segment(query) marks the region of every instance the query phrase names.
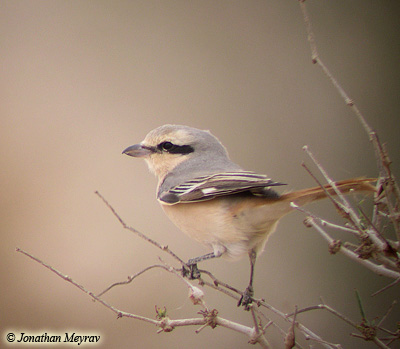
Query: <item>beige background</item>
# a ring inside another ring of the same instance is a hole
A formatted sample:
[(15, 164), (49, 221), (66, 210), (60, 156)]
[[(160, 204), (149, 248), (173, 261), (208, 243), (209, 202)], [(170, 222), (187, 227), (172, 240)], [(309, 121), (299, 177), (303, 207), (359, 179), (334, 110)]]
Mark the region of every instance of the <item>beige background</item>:
[[(149, 174), (143, 162), (121, 155), (124, 148), (141, 140), (149, 130), (164, 123), (178, 123), (211, 130), (227, 147), (233, 159), (247, 169), (265, 173), (295, 190), (315, 184), (300, 165), (303, 160), (310, 163), (301, 148), (307, 143), (334, 179), (376, 174), (373, 152), (364, 131), (319, 69), (312, 65), (301, 13), (297, 1), (0, 1), (1, 87), (0, 117), (1, 263), (0, 329), (2, 344), (7, 330), (59, 332), (101, 333), (102, 347), (142, 347), (150, 348), (203, 347), (235, 348), (247, 346), (247, 338), (224, 329), (205, 329), (197, 336), (192, 328), (180, 328), (168, 334), (156, 335), (154, 326), (124, 318), (117, 320), (114, 314), (47, 270), (15, 251), (15, 247), (21, 247), (46, 261), (95, 292), (158, 261), (159, 251), (123, 229), (93, 192), (98, 190), (112, 203), (126, 222), (171, 248), (184, 259), (208, 252), (176, 229), (164, 216), (155, 199), (155, 179)], [(398, 2), (358, 1), (310, 1), (308, 5), (322, 58), (354, 99), (370, 123), (386, 142), (395, 162), (394, 169), (399, 174), (399, 66), (400, 58), (398, 22), (400, 8)], [(322, 238), (302, 225), (302, 214), (295, 213), (283, 221), (258, 262), (255, 284), (256, 294), (283, 311), (319, 303), (320, 295), (329, 304), (355, 320), (360, 319), (353, 289), (359, 289), (370, 317), (382, 316), (399, 289), (371, 299), (369, 295), (390, 281), (377, 276), (340, 256), (330, 256)], [(187, 289), (172, 276), (157, 270), (148, 273), (131, 285), (113, 290), (104, 298), (120, 309), (150, 317), (155, 317), (154, 306), (166, 306), (172, 318), (193, 317), (198, 310), (186, 299)], [(308, 326), (328, 340), (350, 347), (373, 347), (347, 336), (353, 330), (325, 313), (313, 313), (300, 317)], [(210, 261), (202, 265), (237, 287), (244, 288), (248, 278), (248, 260), (238, 262)], [(217, 307), (222, 316), (251, 325), (250, 315), (237, 308), (232, 301), (206, 289), (206, 299), (210, 307)], [(329, 219), (336, 219), (334, 211), (327, 202), (309, 207)], [(269, 338), (276, 348), (281, 347), (280, 336), (272, 329)], [(390, 329), (400, 313), (398, 307), (390, 319)]]

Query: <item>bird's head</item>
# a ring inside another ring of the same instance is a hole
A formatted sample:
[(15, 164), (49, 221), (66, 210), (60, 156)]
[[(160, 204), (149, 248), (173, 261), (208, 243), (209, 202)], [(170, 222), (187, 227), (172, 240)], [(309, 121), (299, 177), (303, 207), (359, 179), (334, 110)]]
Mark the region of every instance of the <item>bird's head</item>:
[(217, 161), (229, 161), (228, 155), (226, 150), (219, 140), (208, 131), (198, 129), (186, 126), (176, 125), (163, 125), (149, 132), (143, 141), (125, 149), (122, 153), (130, 156), (145, 159), (150, 170), (161, 180), (176, 167), (184, 162), (190, 160), (193, 165), (199, 167), (209, 165)]

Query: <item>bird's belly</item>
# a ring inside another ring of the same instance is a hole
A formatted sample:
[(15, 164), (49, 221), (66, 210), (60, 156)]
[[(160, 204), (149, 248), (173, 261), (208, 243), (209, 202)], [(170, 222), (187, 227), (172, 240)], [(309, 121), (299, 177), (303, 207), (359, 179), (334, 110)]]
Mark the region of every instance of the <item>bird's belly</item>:
[(241, 215), (232, 215), (232, 200), (227, 200), (218, 198), (213, 200), (194, 203), (188, 203), (173, 205), (162, 205), (164, 211), (171, 221), (183, 232), (195, 240), (207, 246), (213, 247), (214, 252), (226, 252), (226, 257), (236, 258), (240, 257), (251, 249), (255, 249), (259, 253), (263, 248), (269, 233), (275, 229), (276, 221), (266, 222), (259, 226), (251, 226), (248, 221), (249, 217), (245, 214)]
[(217, 200), (213, 200), (209, 201), (194, 203), (188, 203), (173, 205), (162, 205), (164, 211), (170, 220), (183, 232), (198, 242), (208, 245), (212, 245), (218, 242), (227, 242), (230, 240), (240, 240), (240, 236), (236, 236), (235, 231), (226, 232), (230, 223), (226, 219), (223, 210), (220, 205), (216, 204)]

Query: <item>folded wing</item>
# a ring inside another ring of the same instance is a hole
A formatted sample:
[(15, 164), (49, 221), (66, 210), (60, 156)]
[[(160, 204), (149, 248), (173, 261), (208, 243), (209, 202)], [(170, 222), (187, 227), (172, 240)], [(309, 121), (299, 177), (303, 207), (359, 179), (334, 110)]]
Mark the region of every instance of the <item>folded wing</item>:
[(258, 174), (248, 171), (238, 171), (236, 172), (226, 172), (203, 176), (198, 177), (180, 184), (170, 189), (159, 194), (158, 200), (165, 204), (173, 205), (179, 203), (188, 203), (209, 200), (216, 197), (235, 194), (244, 192), (248, 192), (256, 196), (269, 197), (278, 197), (278, 194), (273, 191), (270, 187), (285, 185), (284, 184), (273, 181), (265, 175)]

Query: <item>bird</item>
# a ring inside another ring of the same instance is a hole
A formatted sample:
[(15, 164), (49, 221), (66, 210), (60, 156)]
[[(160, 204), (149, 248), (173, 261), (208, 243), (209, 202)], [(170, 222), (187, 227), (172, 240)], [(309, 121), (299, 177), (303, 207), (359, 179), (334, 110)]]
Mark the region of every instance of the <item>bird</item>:
[[(182, 125), (165, 124), (150, 131), (140, 143), (128, 147), (121, 153), (136, 158), (144, 158), (150, 171), (158, 178), (157, 199), (166, 215), (182, 232), (211, 249), (210, 253), (191, 259), (186, 263), (190, 270), (183, 267), (184, 274), (193, 279), (198, 278), (200, 274), (197, 268), (197, 263), (211, 258), (224, 257), (235, 260), (247, 254), (250, 262), (250, 280), (238, 303), (249, 311), (254, 295), (253, 283), (255, 263), (258, 255), (263, 251), (268, 239), (275, 230), (280, 219), (296, 209), (290, 203), (301, 206), (336, 193), (331, 186), (309, 188), (280, 194), (274, 189), (286, 184), (274, 181), (266, 175), (244, 170), (230, 159), (226, 147), (209, 131)], [(375, 187), (369, 183), (374, 179), (355, 178), (336, 182), (336, 187), (343, 193), (354, 191), (374, 192)]]

